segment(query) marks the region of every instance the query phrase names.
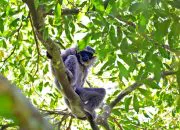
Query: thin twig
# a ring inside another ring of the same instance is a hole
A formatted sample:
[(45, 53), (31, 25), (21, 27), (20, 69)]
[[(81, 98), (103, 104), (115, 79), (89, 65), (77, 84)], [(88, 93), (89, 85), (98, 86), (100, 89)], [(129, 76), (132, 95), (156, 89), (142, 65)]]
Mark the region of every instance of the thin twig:
[(39, 109), (39, 110), (45, 113), (43, 114), (44, 116), (51, 115), (67, 115), (72, 117), (74, 116), (70, 113), (66, 111), (67, 112), (62, 111), (58, 111), (56, 110), (52, 111), (48, 110)]
[[(11, 53), (7, 58), (4, 59), (6, 60), (0, 61), (1, 62), (6, 62), (14, 53), (16, 48), (16, 45), (15, 45), (12, 52)], [(17, 41), (19, 38), (20, 29), (22, 28), (22, 21), (21, 23), (17, 30), (16, 30), (14, 34), (17, 32), (18, 33), (17, 36)], [(5, 64), (3, 63), (3, 65), (2, 66)], [(1, 67), (1, 68), (2, 68), (2, 67)]]
[(90, 88), (93, 88), (90, 82), (86, 80), (86, 82)]
[(6, 60), (0, 61), (1, 62), (3, 62), (2, 66), (0, 67), (0, 71), (1, 70), (3, 66), (4, 66), (6, 62), (14, 53), (16, 49), (16, 45), (15, 45), (10, 55), (6, 58), (4, 59)]
[[(58, 130), (60, 130), (61, 125), (63, 121), (64, 121), (69, 117), (66, 115), (64, 115), (58, 123), (55, 124), (58, 125)], [(65, 126), (65, 125), (64, 124), (64, 126)]]
[[(62, 11), (61, 15), (76, 15), (81, 11), (79, 9), (75, 8), (70, 9), (68, 8), (64, 8), (66, 9), (62, 9)], [(49, 12), (44, 15), (54, 15), (54, 10), (50, 10)]]
[(14, 54), (16, 47), (16, 45), (15, 45), (12, 51), (8, 57), (6, 58), (4, 59), (6, 60), (0, 61), (1, 62), (5, 62)]
[(116, 119), (112, 117), (115, 123), (118, 127), (120, 130), (123, 130), (122, 126), (120, 124)]
[(39, 45), (37, 37), (35, 33), (35, 30), (32, 22), (32, 18), (31, 17), (29, 12), (29, 14), (28, 17), (29, 15), (31, 25), (34, 38), (35, 42), (38, 55), (37, 57), (37, 61), (36, 66), (37, 64), (35, 74), (33, 75), (36, 75), (39, 69), (39, 60), (41, 55), (39, 47)]
[(67, 130), (70, 130), (71, 128), (73, 118), (71, 116), (68, 127), (67, 126)]

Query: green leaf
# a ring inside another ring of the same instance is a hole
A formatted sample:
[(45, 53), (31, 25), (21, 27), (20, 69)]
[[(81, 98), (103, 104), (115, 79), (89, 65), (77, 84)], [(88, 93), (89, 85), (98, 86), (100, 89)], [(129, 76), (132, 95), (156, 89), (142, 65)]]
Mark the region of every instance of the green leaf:
[(106, 69), (109, 65), (109, 64), (108, 60), (101, 68), (99, 72), (98, 71), (97, 75), (102, 75), (102, 74)]
[(113, 109), (112, 112), (114, 115), (120, 116), (121, 114), (120, 110), (118, 109)]
[(87, 34), (83, 39), (79, 41), (78, 46), (80, 50), (84, 49), (86, 47), (84, 46), (88, 46), (87, 45), (90, 41), (92, 37), (92, 34), (88, 33)]
[(117, 47), (117, 40), (115, 34), (115, 29), (112, 25), (110, 29), (109, 36), (110, 40), (113, 46)]
[(74, 34), (75, 30), (75, 26), (73, 22), (69, 22), (71, 23), (69, 24), (71, 28), (71, 34)]
[(143, 83), (147, 85), (153, 89), (160, 89), (159, 85), (154, 82), (155, 81), (147, 80), (143, 80)]
[(39, 86), (38, 87), (39, 91), (41, 92), (43, 88), (43, 82), (40, 82)]
[(146, 54), (145, 58), (144, 59), (145, 62), (149, 62), (150, 61), (153, 54), (153, 52), (155, 48), (153, 47), (151, 47)]
[(59, 3), (56, 5), (55, 12), (55, 17), (54, 22), (55, 20), (55, 25), (61, 25), (61, 5)]
[(98, 10), (102, 12), (104, 11), (104, 7), (103, 2), (102, 0), (92, 0), (93, 5), (95, 6), (96, 10)]
[(171, 21), (168, 19), (161, 22), (157, 21), (153, 22), (156, 24), (154, 26), (156, 27), (156, 31), (155, 34), (154, 34), (157, 41), (161, 42), (162, 38), (168, 34), (168, 30), (170, 26), (169, 26)]
[(119, 74), (121, 76), (125, 77), (127, 80), (129, 76), (129, 72), (128, 71), (121, 62), (118, 62)]
[(165, 48), (161, 47), (158, 48), (160, 53), (162, 57), (169, 59), (170, 59), (170, 52), (166, 51)]
[(147, 69), (145, 67), (141, 67), (136, 78), (137, 81), (139, 81), (143, 79), (147, 78), (149, 70), (148, 72)]
[(4, 24), (2, 19), (0, 17), (0, 30), (3, 34), (4, 28)]
[(150, 97), (151, 93), (151, 92), (147, 90), (142, 88), (138, 88), (138, 89), (142, 95), (144, 95), (146, 97)]
[(124, 104), (125, 102), (125, 109), (127, 113), (129, 110), (129, 108), (132, 98), (133, 97), (127, 97), (129, 98), (125, 98)]
[(0, 38), (0, 47), (7, 48), (7, 44), (6, 44), (5, 40)]
[(20, 75), (23, 77), (25, 76), (25, 73), (26, 71), (24, 67), (20, 66), (20, 73), (21, 71)]
[(112, 95), (112, 97), (113, 97), (119, 94), (120, 92), (120, 90), (116, 90)]
[(70, 31), (70, 27), (68, 23), (66, 21), (65, 26), (65, 33), (68, 40), (72, 43), (73, 42)]
[(95, 25), (102, 26), (103, 25), (103, 21), (98, 20), (96, 19), (92, 19), (92, 20), (94, 24)]
[(37, 99), (33, 99), (33, 103), (36, 105), (38, 105), (37, 101), (35, 100)]
[(49, 68), (47, 63), (44, 69), (43, 68), (43, 73), (46, 74), (47, 74), (48, 71), (49, 73)]
[(0, 3), (0, 7), (7, 6), (8, 3), (10, 3), (6, 0), (1, 0)]
[(140, 12), (143, 8), (143, 4), (141, 3), (135, 3), (131, 5), (129, 9), (129, 11), (135, 13), (136, 12)]
[(84, 24), (80, 23), (77, 23), (79, 27), (83, 28), (87, 30), (90, 28), (87, 28)]
[(93, 33), (92, 35), (92, 39), (97, 41), (96, 43), (99, 43), (97, 40), (101, 38), (102, 37), (102, 33), (100, 32), (96, 32), (98, 33)]
[(18, 22), (21, 20), (18, 18), (14, 19), (11, 23), (10, 26), (17, 27), (18, 26)]
[(150, 117), (145, 110), (144, 112), (143, 110), (143, 113), (146, 118), (150, 118)]
[(180, 0), (175, 0), (171, 1), (168, 1), (168, 2), (171, 6), (176, 8), (179, 9), (180, 9)]
[(43, 39), (46, 40), (47, 40), (49, 36), (48, 29), (49, 28), (45, 28), (43, 31)]
[(121, 59), (127, 64), (130, 66), (135, 66), (135, 64), (132, 58), (128, 55), (122, 54), (123, 55), (118, 55), (120, 59)]
[(139, 110), (139, 102), (137, 97), (134, 93), (133, 101), (133, 105), (134, 109), (138, 114)]
[(50, 86), (50, 83), (48, 82), (47, 81), (44, 85), (44, 87)]
[(158, 55), (157, 54), (153, 54), (155, 55), (152, 55), (152, 59), (150, 60), (152, 60), (153, 68), (152, 68), (154, 73), (154, 77), (157, 82), (159, 82), (159, 81), (161, 77), (161, 73), (163, 65), (161, 60), (160, 60)]
[(126, 38), (124, 38), (121, 43), (120, 48), (123, 54), (127, 53), (128, 51), (128, 46), (129, 46)]
[(29, 74), (28, 75), (28, 76), (31, 82), (35, 82), (33, 81), (35, 80), (33, 75)]
[(148, 19), (144, 16), (147, 14), (142, 14), (140, 17), (139, 25), (140, 23), (139, 27), (139, 31), (142, 33), (144, 33), (144, 32), (146, 29), (146, 24), (148, 23)]

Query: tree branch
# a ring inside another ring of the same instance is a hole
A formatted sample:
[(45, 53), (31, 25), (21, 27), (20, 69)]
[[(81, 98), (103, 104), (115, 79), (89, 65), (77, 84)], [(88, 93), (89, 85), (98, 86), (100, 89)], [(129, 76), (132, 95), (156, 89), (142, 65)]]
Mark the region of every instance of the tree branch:
[(44, 110), (40, 109), (38, 110), (42, 111), (44, 116), (49, 115), (63, 115), (72, 116), (72, 117), (74, 116), (70, 113), (66, 111), (67, 112), (55, 110), (54, 111), (48, 110)]
[(91, 84), (87, 79), (86, 82), (90, 88), (93, 88)]
[(58, 130), (60, 130), (61, 125), (63, 122), (64, 120), (65, 122), (68, 117), (67, 115), (64, 115), (61, 119), (57, 124), (58, 126)]
[(16, 45), (15, 45), (12, 51), (8, 57), (6, 58), (4, 59), (6, 60), (0, 61), (1, 62), (6, 62), (14, 53), (16, 49)]
[[(134, 83), (122, 91), (109, 105), (104, 106), (103, 111), (102, 109), (103, 113), (99, 115), (98, 116), (96, 120), (97, 123), (103, 126), (108, 130), (111, 130), (109, 129), (111, 128), (106, 125), (107, 124), (107, 120), (110, 115), (111, 111), (113, 108), (115, 106), (127, 95), (136, 89), (140, 86), (144, 84), (143, 83), (137, 82)], [(164, 73), (163, 71), (161, 75), (163, 79), (165, 77), (167, 76), (176, 74), (178, 72), (172, 71), (165, 71)], [(153, 81), (155, 79), (153, 78), (148, 78), (147, 80)]]
[(137, 83), (137, 82), (133, 84), (125, 89), (117, 96), (115, 100), (110, 103), (111, 110), (116, 104), (117, 106), (117, 102), (118, 103), (127, 95), (133, 91), (137, 88), (143, 84), (141, 83)]
[(92, 130), (99, 130), (98, 126), (97, 125), (92, 116), (93, 115), (90, 115), (87, 111), (86, 114), (87, 119), (89, 122), (91, 126)]
[[(75, 8), (70, 9), (68, 8), (64, 8), (66, 9), (62, 9), (62, 11), (61, 15), (76, 15), (81, 11), (79, 9)], [(50, 10), (47, 14), (46, 12), (46, 15), (54, 15), (54, 10)]]
[(123, 128), (120, 123), (115, 119), (117, 118), (113, 118), (114, 121), (117, 126), (118, 126), (119, 130), (123, 130)]
[(75, 92), (72, 87), (71, 87), (66, 74), (65, 71), (65, 66), (64, 66), (62, 58), (60, 54), (60, 50), (59, 48), (51, 38), (45, 38), (44, 39), (43, 34), (45, 30), (44, 15), (45, 14), (44, 7), (40, 6), (36, 9), (35, 7), (34, 0), (23, 0), (27, 5), (30, 11), (31, 17), (32, 17), (33, 25), (34, 26), (36, 30), (36, 34), (38, 38), (42, 43), (44, 45), (48, 52), (52, 57), (51, 61), (54, 69), (55, 71), (55, 76), (61, 84), (62, 87), (60, 91), (61, 91), (63, 95), (67, 98), (70, 104), (70, 107), (73, 114), (80, 118), (82, 118), (86, 117), (86, 115), (82, 105), (82, 103), (79, 97)]
[[(115, 100), (110, 103), (111, 110), (118, 102), (119, 102), (127, 95), (133, 91), (140, 86), (144, 84), (142, 83), (135, 82), (135, 83), (128, 87), (119, 94)], [(172, 71), (164, 71), (166, 72), (162, 72), (161, 76), (163, 77), (161, 78), (167, 77), (165, 76), (176, 74), (176, 72)], [(155, 78), (150, 78), (147, 80), (153, 81), (154, 79)]]
[[(0, 76), (0, 99), (5, 99), (3, 100), (8, 101), (8, 106), (4, 104), (6, 102), (0, 102), (1, 109), (6, 109), (5, 113), (0, 113), (0, 116), (7, 116), (9, 119), (9, 117), (13, 119), (13, 118), (17, 119), (19, 124), (15, 124), (18, 125), (19, 125), (20, 129), (32, 129), (32, 128), (37, 130), (48, 130), (52, 129), (52, 126), (45, 120), (43, 118), (40, 114), (26, 98), (16, 87), (15, 85), (11, 85), (8, 80), (1, 75)], [(36, 123), (32, 123), (32, 121), (34, 122)]]

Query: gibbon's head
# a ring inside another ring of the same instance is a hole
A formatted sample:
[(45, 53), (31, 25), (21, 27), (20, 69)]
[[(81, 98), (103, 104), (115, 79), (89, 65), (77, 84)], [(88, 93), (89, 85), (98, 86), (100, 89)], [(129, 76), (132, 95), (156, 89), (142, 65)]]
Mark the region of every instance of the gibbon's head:
[(94, 64), (95, 60), (96, 60), (96, 56), (94, 56), (95, 50), (89, 46), (87, 46), (84, 50), (80, 51), (77, 53), (77, 57), (80, 63), (81, 64), (87, 67), (89, 67)]

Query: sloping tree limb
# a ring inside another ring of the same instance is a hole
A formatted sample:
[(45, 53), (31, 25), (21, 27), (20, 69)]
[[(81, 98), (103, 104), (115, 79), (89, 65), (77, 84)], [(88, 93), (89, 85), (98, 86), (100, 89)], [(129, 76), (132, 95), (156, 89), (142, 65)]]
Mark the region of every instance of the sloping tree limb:
[[(111, 102), (109, 106), (111, 107), (111, 110), (116, 104), (117, 106), (117, 102), (118, 103), (127, 95), (142, 85), (143, 85), (143, 83), (135, 82), (135, 83), (131, 85), (125, 89), (119, 94), (115, 100)], [(162, 72), (161, 77), (163, 78), (169, 75), (173, 75), (177, 73), (173, 71), (164, 71), (166, 72)], [(148, 80), (152, 81), (155, 79), (153, 78), (148, 78)]]
[(111, 110), (114, 106), (118, 105), (116, 104), (118, 103), (127, 95), (133, 91), (137, 88), (143, 84), (141, 83), (139, 83), (135, 82), (135, 83), (131, 85), (125, 89), (117, 96), (115, 100), (111, 102), (109, 106), (110, 106)]
[[(61, 91), (66, 98), (67, 98), (70, 103), (70, 107), (73, 114), (80, 118), (82, 118), (87, 117), (88, 121), (89, 121), (92, 128), (92, 129), (97, 130), (99, 129), (93, 120), (91, 120), (91, 117), (83, 110), (82, 103), (79, 97), (71, 87), (66, 74), (65, 71), (65, 67), (63, 63), (62, 58), (60, 54), (61, 53), (59, 48), (55, 42), (50, 38), (49, 37), (45, 39), (43, 36), (43, 32), (45, 31), (45, 25), (44, 20), (45, 14), (44, 7), (40, 6), (36, 9), (35, 7), (34, 0), (23, 0), (24, 3), (26, 3), (29, 9), (31, 17), (32, 17), (33, 25), (36, 31), (36, 34), (38, 38), (42, 43), (44, 45), (48, 52), (52, 57), (51, 61), (54, 69), (55, 71), (55, 76), (61, 84), (62, 87), (60, 91)], [(91, 122), (93, 121), (93, 123)]]
[[(12, 127), (13, 126), (17, 125), (21, 128), (19, 129), (26, 129), (33, 130), (31, 129), (38, 130), (48, 130), (52, 129), (52, 126), (45, 120), (43, 118), (40, 114), (26, 98), (16, 87), (15, 85), (10, 84), (10, 82), (5, 78), (1, 75), (0, 76), (0, 101), (0, 116), (2, 116), (8, 118), (12, 118), (16, 119), (17, 122), (13, 123)], [(4, 126), (5, 127), (11, 127), (11, 125), (12, 124)]]
[[(45, 47), (50, 55), (52, 56), (52, 63), (56, 73), (56, 77), (61, 84), (62, 85), (62, 89), (61, 91), (64, 95), (66, 97), (69, 99), (70, 103), (72, 103), (76, 106), (78, 107), (78, 105), (80, 110), (81, 108), (80, 101), (79, 97), (73, 90), (70, 86), (69, 82), (67, 78), (67, 76), (65, 72), (65, 67), (62, 61), (62, 59), (60, 55), (60, 50), (59, 48), (52, 39), (49, 38), (45, 39), (43, 38), (44, 26), (45, 28), (44, 24), (43, 9), (40, 7), (38, 7), (37, 11), (34, 4), (34, 0), (23, 0), (27, 5), (29, 9), (32, 19), (34, 27), (36, 31), (37, 36), (38, 38)], [(84, 114), (82, 113), (81, 113), (82, 115)], [(81, 118), (81, 115), (80, 116)]]
[[(96, 121), (98, 124), (107, 124), (107, 120), (110, 115), (111, 111), (124, 97), (132, 92), (142, 85), (144, 85), (142, 84), (144, 83), (136, 82), (134, 83), (122, 91), (109, 105), (106, 105), (103, 109), (103, 113), (97, 117)], [(176, 74), (178, 72), (172, 71), (164, 71), (163, 73), (162, 71), (161, 77), (163, 78), (167, 76)], [(155, 79), (153, 78), (148, 78), (147, 80), (153, 81)], [(110, 130), (108, 127), (105, 129)], [(102, 125), (104, 126), (106, 125)]]

